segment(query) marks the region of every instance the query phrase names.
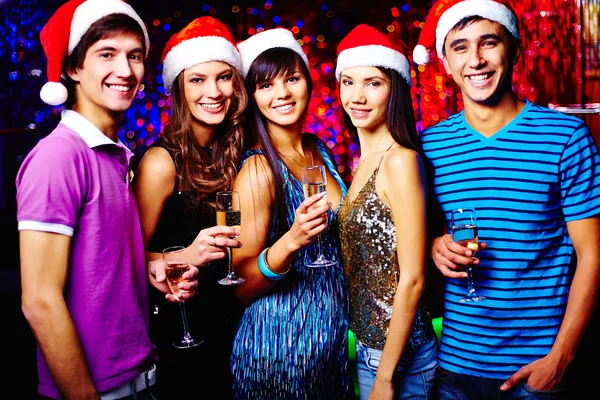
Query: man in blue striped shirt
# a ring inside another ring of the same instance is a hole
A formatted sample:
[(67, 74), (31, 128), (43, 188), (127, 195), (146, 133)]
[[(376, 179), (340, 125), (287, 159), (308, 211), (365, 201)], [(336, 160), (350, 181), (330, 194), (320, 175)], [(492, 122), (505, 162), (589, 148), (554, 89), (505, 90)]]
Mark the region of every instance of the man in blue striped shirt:
[[(439, 356), (440, 399), (511, 399), (564, 398), (563, 377), (573, 360), (586, 327), (590, 321), (598, 292), (600, 277), (600, 157), (592, 136), (582, 120), (518, 99), (511, 87), (512, 71), (521, 51), (517, 18), (505, 0), (440, 0), (431, 10), (414, 54), (415, 63), (427, 63), (427, 51), (434, 43), (446, 70), (460, 87), (464, 103), (464, 110), (422, 133), (423, 151), (435, 169), (433, 185), (435, 196), (449, 222), (452, 209), (476, 208), (480, 245), (475, 259), (473, 251), (454, 242), (450, 234), (434, 239), (432, 255), (437, 267), (446, 277), (444, 300), (444, 323)], [(472, 265), (476, 290), (485, 300), (477, 302), (460, 302), (466, 291), (464, 265)]]

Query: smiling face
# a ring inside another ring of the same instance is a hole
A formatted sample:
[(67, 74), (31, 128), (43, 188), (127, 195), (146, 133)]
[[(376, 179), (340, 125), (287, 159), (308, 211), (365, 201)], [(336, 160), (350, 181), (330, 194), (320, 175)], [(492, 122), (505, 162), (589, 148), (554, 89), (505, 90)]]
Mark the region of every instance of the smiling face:
[(96, 42), (88, 48), (82, 66), (68, 72), (69, 77), (75, 82), (76, 98), (75, 108), (86, 110), (92, 113), (106, 113), (111, 114), (123, 112), (129, 108), (141, 84), (144, 73), (144, 52), (141, 40), (137, 35), (126, 33), (119, 33)]
[(184, 87), (184, 97), (192, 116), (192, 127), (195, 131), (199, 129), (209, 129), (214, 131), (218, 125), (224, 121), (230, 107), (234, 93), (232, 77), (232, 69), (230, 65), (226, 63), (217, 61), (202, 63), (183, 71)]
[(353, 124), (356, 128), (365, 132), (373, 132), (386, 127), (387, 106), (390, 94), (390, 80), (382, 71), (374, 67), (354, 67), (343, 70), (340, 77), (340, 99), (345, 112), (348, 114)]
[(506, 95), (510, 95), (513, 66), (516, 62), (519, 54), (518, 50), (510, 52), (510, 36), (499, 23), (484, 19), (472, 23), (461, 29), (456, 29), (449, 32), (444, 43), (445, 56), (443, 62), (447, 73), (452, 75), (453, 79), (461, 89), (466, 106), (470, 103), (492, 106), (496, 104)]
[(263, 82), (257, 82), (255, 91), (253, 96), (259, 111), (264, 116), (267, 130), (271, 124), (281, 127), (288, 127), (292, 125), (297, 125), (302, 123), (302, 118), (307, 108), (309, 100), (309, 96), (308, 83), (300, 68), (297, 66), (288, 73), (283, 73), (278, 75), (273, 78)]

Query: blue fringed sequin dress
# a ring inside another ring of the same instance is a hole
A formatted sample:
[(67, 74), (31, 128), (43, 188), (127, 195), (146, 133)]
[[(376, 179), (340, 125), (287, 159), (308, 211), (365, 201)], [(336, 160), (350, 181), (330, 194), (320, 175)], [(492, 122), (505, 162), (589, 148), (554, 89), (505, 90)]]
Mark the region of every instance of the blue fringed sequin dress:
[[(347, 335), (348, 323), (347, 289), (342, 267), (339, 262), (335, 267), (311, 268), (306, 266), (317, 255), (317, 240), (309, 246), (299, 251), (289, 274), (266, 295), (255, 300), (245, 311), (240, 321), (232, 352), (231, 367), (234, 378), (234, 398), (239, 399), (326, 399), (332, 400), (349, 398), (350, 383), (348, 369)], [(296, 209), (304, 199), (302, 183), (289, 173), (285, 165), (281, 163), (286, 181), (285, 192), (288, 214), (288, 225), (292, 225)], [(328, 217), (329, 230), (322, 235), (323, 252), (327, 259), (340, 260), (340, 254), (336, 214), (330, 210)], [(315, 137), (315, 141), (329, 171), (341, 187), (342, 199), (346, 196), (346, 188), (326, 150), (325, 144)], [(249, 150), (242, 156), (242, 163), (251, 156), (263, 153), (259, 150)], [(272, 223), (268, 246), (275, 241), (275, 230)]]

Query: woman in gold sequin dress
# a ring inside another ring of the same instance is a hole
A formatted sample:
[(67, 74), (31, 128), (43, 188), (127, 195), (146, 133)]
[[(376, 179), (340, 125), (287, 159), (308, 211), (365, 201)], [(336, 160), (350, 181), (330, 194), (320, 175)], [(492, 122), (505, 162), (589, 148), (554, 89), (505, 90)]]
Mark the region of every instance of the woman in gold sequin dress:
[(425, 284), (426, 236), (426, 180), (419, 142), (416, 131), (409, 88), (411, 83), (410, 70), (403, 44), (367, 25), (359, 25), (339, 43), (336, 76), (340, 83), (340, 95), (347, 130), (360, 142), (361, 155), (348, 193), (339, 213), (340, 234), (343, 262), (349, 283), (350, 303), (350, 328), (357, 338), (357, 365), (361, 399), (432, 399), (436, 392), (435, 387), (437, 344), (429, 315), (420, 304)]

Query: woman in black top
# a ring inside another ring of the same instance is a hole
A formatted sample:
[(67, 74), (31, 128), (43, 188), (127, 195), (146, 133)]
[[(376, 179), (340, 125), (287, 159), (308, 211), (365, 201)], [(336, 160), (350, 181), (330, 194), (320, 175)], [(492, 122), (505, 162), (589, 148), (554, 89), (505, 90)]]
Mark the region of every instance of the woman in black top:
[[(157, 379), (159, 396), (167, 399), (185, 396), (204, 398), (203, 394), (218, 392), (220, 398), (228, 398), (232, 386), (229, 362), (233, 337), (242, 307), (235, 297), (231, 287), (219, 285), (217, 281), (228, 273), (225, 263), (226, 247), (241, 247), (240, 243), (224, 236), (236, 236), (233, 228), (217, 225), (214, 205), (216, 192), (231, 189), (242, 145), (241, 117), (247, 102), (240, 71), (240, 59), (231, 33), (222, 23), (211, 17), (202, 17), (195, 20), (169, 40), (163, 53), (163, 77), (165, 88), (171, 92), (171, 115), (162, 136), (144, 155), (135, 176), (134, 187), (141, 217), (147, 260), (159, 259), (163, 248), (178, 245), (186, 246), (186, 260), (199, 268), (197, 296), (186, 302), (189, 330), (205, 339), (201, 346), (181, 350), (173, 347), (172, 342), (183, 334), (179, 305), (169, 303), (157, 292), (151, 298), (151, 332), (159, 351)], [(183, 393), (191, 387), (184, 382), (195, 382), (193, 393)]]

